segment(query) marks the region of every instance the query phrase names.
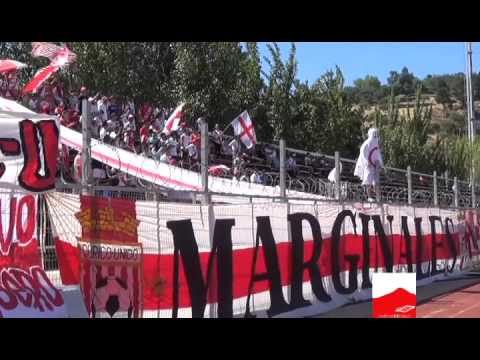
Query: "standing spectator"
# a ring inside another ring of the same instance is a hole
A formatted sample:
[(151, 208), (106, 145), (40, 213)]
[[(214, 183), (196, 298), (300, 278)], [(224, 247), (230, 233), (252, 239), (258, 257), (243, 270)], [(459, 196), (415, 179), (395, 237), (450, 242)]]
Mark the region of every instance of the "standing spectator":
[(78, 109), (79, 105), (79, 100), (77, 95), (76, 92), (72, 91), (69, 94), (68, 100), (69, 106), (72, 109)]
[(6, 90), (4, 96), (6, 98), (12, 100), (16, 100), (18, 99), (20, 94), (21, 94), (20, 87), (20, 81), (15, 71), (12, 71), (6, 75)]
[(109, 102), (108, 104), (108, 99), (106, 96), (102, 96), (97, 102), (97, 111), (103, 122), (108, 120), (108, 108)]
[(82, 86), (80, 90), (80, 93), (78, 99), (78, 113), (81, 117), (82, 114), (83, 100), (88, 100), (88, 96), (87, 89), (85, 86)]
[(189, 166), (191, 170), (198, 167), (198, 153), (197, 148), (194, 143), (190, 143), (187, 147), (187, 150), (189, 158)]
[(82, 178), (82, 167), (83, 169), (82, 161), (82, 157), (81, 152), (77, 152), (73, 162), (73, 168), (74, 168), (73, 172), (73, 176), (74, 180), (78, 183), (80, 183)]
[(297, 173), (297, 167), (296, 158), (296, 154), (294, 153), (292, 154), (291, 154), (287, 160), (286, 167), (287, 172), (291, 177), (295, 177)]
[(65, 100), (65, 96), (64, 92), (63, 85), (62, 83), (56, 80), (55, 79), (52, 83), (52, 93), (57, 104), (59, 104)]
[(37, 94), (33, 94), (30, 98), (28, 104), (28, 106), (32, 111), (37, 112), (38, 112), (39, 107), (39, 103), (38, 96)]
[(375, 128), (370, 128), (368, 132), (368, 137), (361, 146), (359, 157), (357, 160), (354, 171), (354, 175), (358, 177), (362, 180), (362, 186), (366, 187), (367, 196), (369, 202), (374, 202), (375, 186), (379, 184), (380, 174), (381, 168), (384, 168), (383, 160), (379, 144), (379, 131)]
[(236, 156), (237, 157), (239, 149), (239, 143), (237, 139), (237, 137), (235, 137), (229, 144), (229, 146), (231, 150), (232, 154), (232, 155), (233, 160)]
[(178, 161), (178, 136), (176, 131), (172, 131), (167, 141), (167, 152), (169, 160), (169, 164), (172, 165), (176, 165)]
[(223, 142), (223, 131), (220, 130), (219, 124), (215, 124), (215, 127), (212, 135), (214, 144), (215, 144), (215, 149), (217, 156), (221, 154), (221, 150)]
[[(140, 129), (140, 142), (143, 150), (146, 154), (148, 147), (148, 140), (150, 136), (150, 127), (148, 122), (145, 122)], [(133, 115), (129, 115), (130, 120), (132, 117), (133, 119)]]
[(143, 103), (139, 110), (139, 113), (142, 123), (149, 122), (151, 122), (153, 116), (154, 110), (153, 106), (147, 103)]
[(109, 100), (110, 100), (110, 103), (108, 107), (108, 118), (111, 119), (115, 119), (120, 117), (121, 115), (121, 109), (117, 102), (117, 101), (116, 97), (111, 96)]

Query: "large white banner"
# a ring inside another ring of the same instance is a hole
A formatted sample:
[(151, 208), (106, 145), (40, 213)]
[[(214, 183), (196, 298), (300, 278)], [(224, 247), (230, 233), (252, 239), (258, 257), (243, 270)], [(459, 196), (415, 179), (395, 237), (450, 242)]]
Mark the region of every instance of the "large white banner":
[[(132, 243), (141, 247), (143, 273), (131, 283), (134, 288), (125, 287), (125, 294), (143, 294), (143, 317), (256, 316), (305, 316), (325, 312), (354, 300), (370, 300), (372, 275), (376, 272), (416, 272), (417, 286), (465, 272), (479, 259), (479, 227), (476, 219), (460, 218), (456, 211), (396, 206), (356, 205), (342, 205), (326, 202), (305, 204), (261, 203), (210, 206), (84, 197), (69, 194), (51, 193), (48, 197), (49, 209), (55, 231), (56, 247), (63, 284), (91, 284), (85, 296), (89, 303), (95, 290), (95, 280), (82, 280), (82, 238), (100, 239), (102, 258), (124, 256), (111, 243), (130, 234)], [(97, 266), (109, 268), (108, 261)], [(118, 296), (113, 289), (110, 296)]]
[(0, 98), (0, 186), (11, 188), (21, 188), (28, 191), (37, 193), (54, 189), (56, 177), (59, 133), (59, 123), (57, 118), (46, 115), (40, 115), (33, 112), (15, 102)]

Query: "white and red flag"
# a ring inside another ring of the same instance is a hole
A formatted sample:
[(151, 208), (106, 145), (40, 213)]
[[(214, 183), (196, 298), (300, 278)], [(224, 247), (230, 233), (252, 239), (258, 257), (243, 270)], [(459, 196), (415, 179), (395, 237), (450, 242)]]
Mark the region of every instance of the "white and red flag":
[(32, 80), (27, 84), (23, 90), (23, 93), (35, 93), (42, 85), (50, 77), (61, 68), (75, 61), (76, 59), (76, 54), (70, 51), (66, 46), (62, 48), (56, 45), (50, 43), (34, 42), (32, 45), (32, 57), (45, 57), (50, 59), (51, 63), (37, 72)]
[(27, 67), (27, 65), (23, 63), (16, 61), (7, 59), (5, 60), (0, 60), (0, 73), (6, 73), (19, 70), (23, 68)]
[(58, 65), (53, 62), (59, 62), (59, 66), (64, 61), (63, 65), (67, 64), (72, 63), (76, 60), (76, 54), (72, 52), (66, 47), (61, 47), (57, 45), (51, 43), (39, 42), (32, 42), (32, 53), (31, 53), (33, 57), (46, 57), (52, 61), (51, 65)]
[(177, 131), (179, 127), (181, 119), (183, 115), (183, 111), (182, 110), (184, 106), (184, 103), (181, 103), (170, 116), (167, 121), (166, 120), (165, 126), (162, 132), (166, 134), (168, 136), (173, 131)]
[(257, 142), (255, 133), (252, 121), (247, 111), (245, 111), (238, 116), (238, 117), (233, 120), (232, 124), (234, 131), (235, 136), (239, 136), (241, 140), (245, 145), (249, 149), (253, 147)]

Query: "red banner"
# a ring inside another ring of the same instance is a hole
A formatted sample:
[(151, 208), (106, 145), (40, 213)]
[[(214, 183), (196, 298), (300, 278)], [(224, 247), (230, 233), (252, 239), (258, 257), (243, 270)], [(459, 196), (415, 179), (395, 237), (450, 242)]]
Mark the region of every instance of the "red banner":
[(40, 251), (37, 238), (37, 195), (28, 195), (9, 192), (0, 194), (0, 208), (2, 215), (0, 219), (0, 317), (66, 317), (64, 302), (62, 294), (51, 282), (42, 267)]

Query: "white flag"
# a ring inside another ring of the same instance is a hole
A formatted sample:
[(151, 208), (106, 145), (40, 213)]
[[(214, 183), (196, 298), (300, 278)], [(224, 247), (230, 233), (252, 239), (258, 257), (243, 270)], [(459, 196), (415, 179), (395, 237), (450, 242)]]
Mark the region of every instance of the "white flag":
[(248, 149), (252, 148), (257, 142), (253, 124), (249, 115), (247, 111), (244, 112), (234, 119), (232, 123), (235, 135), (240, 137), (241, 140), (245, 145)]
[(177, 131), (179, 127), (181, 119), (183, 114), (182, 110), (185, 103), (181, 103), (170, 116), (166, 122), (163, 131), (167, 136), (173, 131)]

